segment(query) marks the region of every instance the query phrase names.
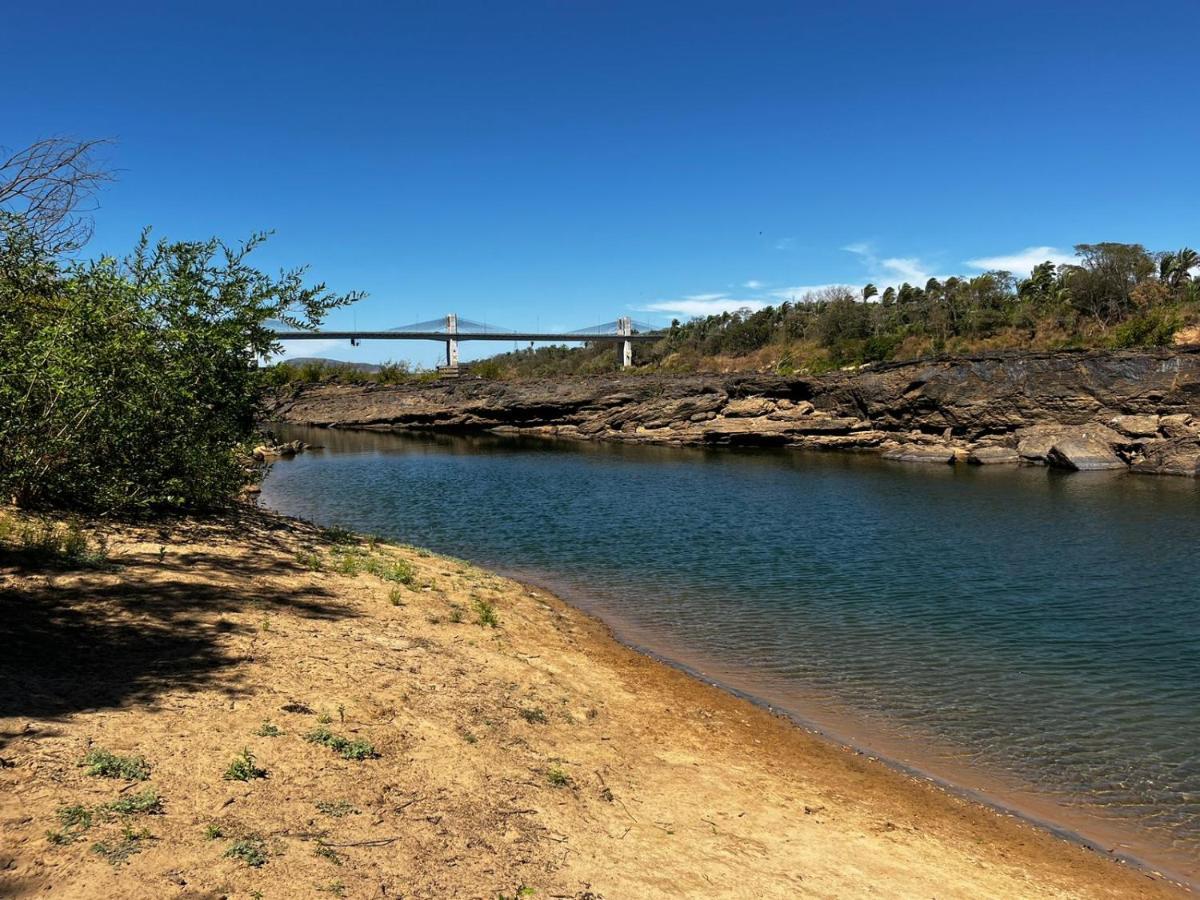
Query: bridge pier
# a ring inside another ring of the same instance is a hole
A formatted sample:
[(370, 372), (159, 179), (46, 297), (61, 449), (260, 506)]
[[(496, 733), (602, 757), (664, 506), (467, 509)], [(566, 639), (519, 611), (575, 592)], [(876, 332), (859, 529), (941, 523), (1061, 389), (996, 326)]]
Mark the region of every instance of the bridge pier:
[[(451, 338), (446, 341), (446, 360), (445, 367), (448, 371), (457, 372), (459, 363), (458, 344), (457, 338)], [(452, 313), (447, 315), (446, 320), (446, 329), (448, 334), (453, 335), (457, 334), (457, 315)]]
[[(617, 341), (617, 347), (618, 359), (622, 369), (632, 367), (632, 341), (625, 340)], [(629, 317), (621, 317), (617, 319), (617, 331), (618, 335), (632, 335), (632, 319)]]

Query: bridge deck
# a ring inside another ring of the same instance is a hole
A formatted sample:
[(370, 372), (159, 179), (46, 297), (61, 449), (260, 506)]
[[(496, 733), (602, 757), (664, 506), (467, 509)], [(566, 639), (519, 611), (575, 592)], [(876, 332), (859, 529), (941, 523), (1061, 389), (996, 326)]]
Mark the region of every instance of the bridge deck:
[(443, 342), (453, 340), (461, 342), (474, 340), (493, 341), (583, 342), (615, 341), (647, 342), (659, 340), (663, 337), (662, 333), (621, 335), (613, 334), (593, 334), (514, 332), (476, 333), (465, 332), (451, 333), (440, 331), (405, 332), (391, 331), (274, 331), (273, 336), (280, 340), (353, 339), (364, 340), (433, 340)]

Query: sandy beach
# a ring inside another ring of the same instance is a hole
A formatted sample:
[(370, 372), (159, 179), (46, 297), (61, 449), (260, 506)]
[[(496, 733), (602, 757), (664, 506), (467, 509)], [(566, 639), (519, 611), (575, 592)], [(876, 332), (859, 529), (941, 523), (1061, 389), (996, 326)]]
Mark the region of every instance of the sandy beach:
[[(454, 559), (329, 531), (252, 509), (217, 520), (106, 528), (112, 565), (85, 571), (0, 565), (0, 627), (7, 649), (0, 667), (0, 892), (4, 897), (505, 897), (587, 898), (706, 897), (1189, 897), (1180, 887), (863, 757), (618, 643), (603, 625), (546, 593)], [(93, 776), (80, 761), (98, 749), (145, 760), (145, 780)], [(244, 750), (252, 761), (246, 782), (224, 777)], [(158, 802), (121, 805), (152, 790)]]

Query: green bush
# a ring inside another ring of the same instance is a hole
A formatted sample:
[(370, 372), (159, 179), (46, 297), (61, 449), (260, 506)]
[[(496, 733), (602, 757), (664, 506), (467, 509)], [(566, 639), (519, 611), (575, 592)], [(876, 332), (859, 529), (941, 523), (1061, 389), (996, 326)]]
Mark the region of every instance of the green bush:
[(0, 215), (0, 497), (25, 506), (62, 507), (125, 513), (154, 508), (209, 508), (225, 504), (247, 478), (235, 451), (252, 436), (258, 393), (257, 361), (274, 348), (268, 319), (301, 328), (319, 322), (327, 311), (358, 298), (355, 294), (336, 296), (320, 285), (304, 287), (303, 268), (271, 276), (250, 267), (246, 258), (265, 238), (258, 234), (237, 248), (216, 241), (151, 243), (146, 233), (127, 259), (104, 258), (90, 262), (62, 262), (44, 254), (15, 217)]

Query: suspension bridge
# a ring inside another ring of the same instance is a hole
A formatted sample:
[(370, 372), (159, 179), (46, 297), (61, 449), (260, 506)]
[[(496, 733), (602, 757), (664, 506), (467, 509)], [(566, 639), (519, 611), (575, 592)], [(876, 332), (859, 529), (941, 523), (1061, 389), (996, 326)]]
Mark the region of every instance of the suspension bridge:
[(458, 345), (464, 341), (496, 341), (565, 343), (572, 342), (612, 342), (616, 344), (618, 358), (623, 368), (632, 366), (632, 343), (661, 339), (661, 330), (647, 323), (635, 322), (631, 317), (621, 317), (614, 321), (569, 332), (532, 332), (511, 330), (449, 314), (441, 318), (388, 329), (367, 331), (287, 330), (283, 323), (273, 323), (272, 335), (279, 340), (315, 340), (348, 339), (354, 347), (364, 340), (429, 340), (442, 342), (446, 344), (445, 365), (438, 368), (449, 374), (456, 374), (459, 366)]

